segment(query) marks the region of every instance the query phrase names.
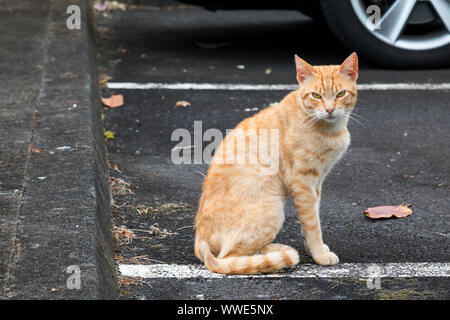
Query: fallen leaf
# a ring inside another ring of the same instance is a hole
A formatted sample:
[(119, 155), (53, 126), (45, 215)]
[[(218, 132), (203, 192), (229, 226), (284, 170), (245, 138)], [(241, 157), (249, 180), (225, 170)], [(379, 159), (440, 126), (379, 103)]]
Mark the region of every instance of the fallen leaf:
[(136, 237), (135, 233), (130, 229), (129, 229), (122, 225), (123, 226), (117, 227), (118, 226), (113, 226), (113, 235), (117, 242), (121, 245), (126, 244), (130, 244)]
[(131, 277), (121, 277), (120, 276), (119, 281), (120, 286), (125, 286), (127, 287), (132, 286), (137, 286), (139, 283), (139, 279)]
[(110, 185), (112, 193), (115, 196), (121, 196), (129, 194), (134, 194), (134, 193), (130, 188), (130, 183), (127, 182), (122, 179), (118, 178), (111, 178), (110, 181)]
[(115, 108), (123, 106), (124, 102), (124, 100), (123, 95), (119, 94), (120, 95), (112, 95), (111, 97), (107, 98), (101, 98), (102, 103), (107, 106), (111, 108)]
[(41, 153), (40, 149), (39, 149), (33, 144), (31, 144), (29, 148), (30, 152), (35, 153), (39, 153), (37, 154)]
[(191, 105), (190, 102), (186, 101), (179, 101), (177, 102), (176, 103), (176, 107), (181, 107), (185, 108), (190, 106)]
[(103, 85), (107, 85), (106, 84), (110, 79), (111, 81), (111, 77), (106, 75), (101, 75), (99, 79), (99, 84), (103, 86)]
[(117, 164), (113, 164), (112, 167), (113, 170), (119, 173), (121, 173), (121, 172)]
[(114, 132), (110, 131), (106, 131), (105, 133), (104, 131), (104, 137), (105, 141), (113, 140), (115, 136), (114, 137)]
[(412, 214), (414, 212), (408, 207), (410, 206), (399, 205), (401, 206), (381, 206), (369, 208), (364, 211), (365, 216), (366, 216), (372, 219), (376, 219), (385, 218), (385, 219), (393, 217), (401, 218), (406, 217)]

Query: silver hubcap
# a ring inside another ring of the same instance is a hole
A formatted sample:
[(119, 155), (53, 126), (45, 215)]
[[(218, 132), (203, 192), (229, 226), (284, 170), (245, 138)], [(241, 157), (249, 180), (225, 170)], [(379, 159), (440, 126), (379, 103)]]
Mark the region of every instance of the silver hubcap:
[[(355, 13), (358, 18), (365, 27), (375, 36), (379, 39), (388, 44), (395, 47), (410, 50), (428, 50), (438, 48), (446, 45), (450, 43), (450, 0), (395, 0), (389, 8), (377, 19), (375, 10), (367, 12), (367, 6), (363, 0), (350, 0)], [(425, 27), (427, 23), (419, 24), (423, 27), (423, 32), (413, 34), (405, 32), (410, 19), (414, 10), (420, 5), (424, 5), (426, 1), (429, 8), (431, 6), (436, 21), (441, 20), (432, 28)]]

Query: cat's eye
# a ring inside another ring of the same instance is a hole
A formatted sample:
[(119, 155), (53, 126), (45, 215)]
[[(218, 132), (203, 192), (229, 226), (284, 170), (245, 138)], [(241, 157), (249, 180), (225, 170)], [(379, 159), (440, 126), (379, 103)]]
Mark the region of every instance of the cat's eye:
[(312, 96), (317, 99), (321, 99), (322, 97), (319, 93), (315, 92), (314, 93), (313, 91)]
[(338, 97), (343, 97), (345, 95), (346, 91), (344, 90), (343, 90), (339, 92), (338, 93), (336, 96), (336, 97), (340, 98)]

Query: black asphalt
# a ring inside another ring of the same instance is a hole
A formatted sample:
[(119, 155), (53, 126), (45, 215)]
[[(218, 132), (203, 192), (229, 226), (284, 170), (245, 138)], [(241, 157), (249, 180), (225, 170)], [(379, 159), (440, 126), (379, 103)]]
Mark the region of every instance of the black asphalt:
[[(356, 111), (360, 123), (351, 122), (349, 128), (353, 141), (348, 152), (330, 174), (324, 185), (321, 207), (321, 216), (324, 240), (339, 257), (343, 263), (417, 262), (449, 262), (449, 198), (450, 116), (448, 91), (360, 91)], [(147, 6), (97, 15), (99, 31), (102, 39), (99, 44), (100, 73), (112, 76), (111, 82), (192, 82), (266, 84), (295, 84), (294, 53), (313, 64), (338, 64), (352, 51), (340, 45), (327, 29), (296, 12), (284, 11), (238, 11), (212, 13), (200, 8), (181, 6), (156, 8)], [(194, 121), (202, 121), (203, 129), (217, 128), (224, 132), (255, 112), (244, 112), (245, 108), (263, 108), (281, 99), (287, 92), (275, 91), (110, 90), (103, 88), (102, 95), (124, 94), (125, 106), (115, 109), (105, 109), (105, 130), (116, 132), (115, 139), (109, 142), (109, 159), (122, 173), (111, 170), (111, 175), (130, 183), (133, 194), (115, 196), (116, 204), (125, 206), (113, 210), (115, 225), (135, 229), (147, 229), (156, 222), (160, 229), (178, 233), (164, 238), (150, 237), (135, 239), (129, 244), (116, 247), (116, 253), (125, 259), (145, 255), (153, 262), (185, 264), (199, 263), (193, 253), (194, 232), (191, 228), (207, 165), (174, 165), (171, 160), (171, 150), (178, 142), (171, 142), (171, 133), (178, 128), (187, 128), (192, 134)], [(241, 299), (252, 298), (275, 299), (448, 299), (449, 278), (382, 279), (382, 290), (368, 290), (364, 281), (352, 279), (226, 279), (216, 280), (194, 279), (186, 280), (160, 279), (123, 287), (123, 298), (170, 299), (194, 299), (201, 293), (207, 299)], [(361, 59), (360, 83), (408, 82), (431, 83), (449, 82), (450, 70), (395, 71), (376, 68)], [(276, 241), (292, 245), (299, 250), (302, 262), (311, 262), (304, 250), (293, 204), (289, 200), (286, 207), (286, 222)], [(404, 219), (372, 221), (362, 214), (367, 207), (394, 204), (411, 203), (414, 214)], [(227, 44), (215, 49), (204, 49), (197, 43)], [(187, 108), (174, 107), (178, 100), (188, 100), (192, 105)], [(136, 208), (152, 206), (147, 214), (139, 214)], [(269, 67), (272, 73), (264, 74)]]

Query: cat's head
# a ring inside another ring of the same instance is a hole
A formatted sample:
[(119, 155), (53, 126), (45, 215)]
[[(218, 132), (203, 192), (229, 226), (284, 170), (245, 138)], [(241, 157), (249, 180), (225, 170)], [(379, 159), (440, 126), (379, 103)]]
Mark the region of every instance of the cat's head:
[(297, 74), (297, 79), (300, 86), (300, 91), (299, 99), (304, 110), (309, 116), (332, 123), (349, 116), (356, 102), (357, 96), (356, 82), (358, 75), (358, 58), (356, 53), (352, 53), (341, 65), (319, 66), (312, 66), (296, 55), (295, 58)]

